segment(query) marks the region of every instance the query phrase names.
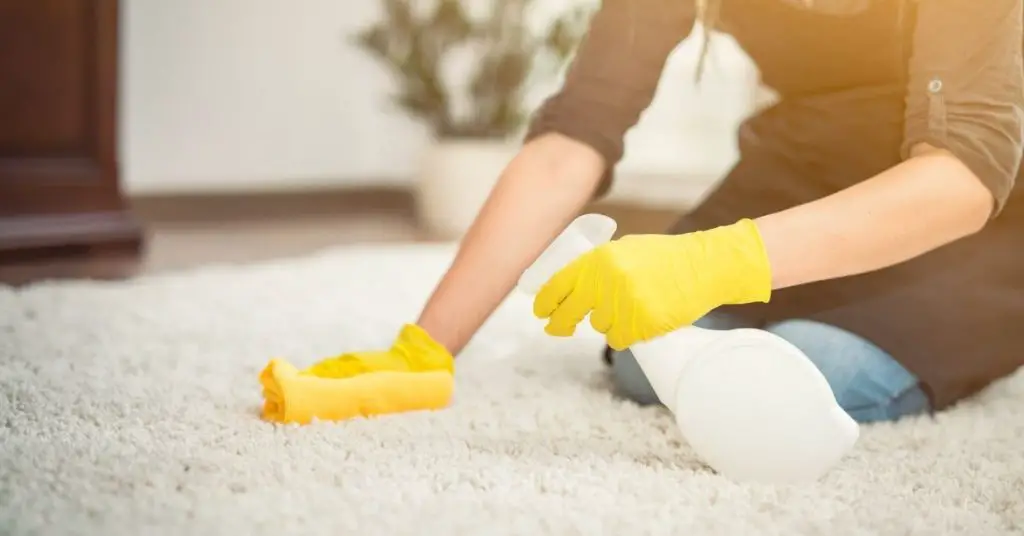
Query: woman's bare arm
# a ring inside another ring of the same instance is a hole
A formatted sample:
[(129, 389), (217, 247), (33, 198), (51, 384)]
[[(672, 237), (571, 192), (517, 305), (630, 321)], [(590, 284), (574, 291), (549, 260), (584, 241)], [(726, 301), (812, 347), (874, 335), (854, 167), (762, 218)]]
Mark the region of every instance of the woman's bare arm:
[(778, 289), (878, 270), (910, 259), (980, 230), (988, 220), (992, 209), (992, 196), (971, 171), (948, 152), (920, 145), (915, 157), (866, 181), (827, 197), (756, 220), (772, 266), (774, 289)]
[(522, 273), (597, 193), (600, 186), (609, 184), (607, 172), (621, 160), (625, 133), (635, 125), (654, 97), (667, 57), (694, 27), (695, 14), (692, 2), (673, 0), (603, 0), (591, 19), (588, 33), (575, 55), (561, 90), (546, 101), (534, 116), (523, 150), (509, 165), (465, 237), (454, 262), (428, 302), (417, 323), (454, 354), (459, 352), (515, 285)]
[(904, 144), (904, 162), (862, 183), (825, 198), (758, 220), (772, 264), (776, 288), (873, 271), (900, 263), (981, 230), (1008, 200), (1021, 164), (1024, 112), (1024, 67), (1020, 64), (1024, 6), (1021, 0), (943, 0), (918, 3), (909, 71)]
[(522, 273), (578, 214), (592, 197), (605, 170), (603, 158), (590, 147), (560, 134), (552, 133), (541, 136), (526, 144), (505, 170), (481, 211), (463, 239), (455, 259), (428, 301), (418, 321), (419, 326), (456, 355), (514, 287)]

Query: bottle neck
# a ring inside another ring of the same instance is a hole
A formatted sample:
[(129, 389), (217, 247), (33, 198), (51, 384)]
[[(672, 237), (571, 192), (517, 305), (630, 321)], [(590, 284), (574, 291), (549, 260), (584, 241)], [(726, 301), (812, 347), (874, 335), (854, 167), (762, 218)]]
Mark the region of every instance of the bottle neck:
[(630, 350), (661, 402), (671, 411), (675, 411), (675, 390), (681, 376), (692, 361), (704, 354), (706, 348), (710, 347), (722, 337), (727, 335), (728, 331), (712, 330), (690, 326), (669, 333), (651, 340), (633, 345)]

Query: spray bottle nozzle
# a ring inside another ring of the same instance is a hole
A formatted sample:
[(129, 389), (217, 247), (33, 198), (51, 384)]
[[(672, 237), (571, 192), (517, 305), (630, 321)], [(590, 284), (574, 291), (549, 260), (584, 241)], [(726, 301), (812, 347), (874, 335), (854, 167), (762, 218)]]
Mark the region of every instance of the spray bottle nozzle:
[(521, 276), (517, 288), (522, 292), (531, 296), (537, 293), (544, 284), (562, 268), (579, 256), (611, 239), (617, 227), (615, 220), (607, 216), (599, 214), (586, 214), (576, 218), (559, 236), (555, 238), (533, 264)]

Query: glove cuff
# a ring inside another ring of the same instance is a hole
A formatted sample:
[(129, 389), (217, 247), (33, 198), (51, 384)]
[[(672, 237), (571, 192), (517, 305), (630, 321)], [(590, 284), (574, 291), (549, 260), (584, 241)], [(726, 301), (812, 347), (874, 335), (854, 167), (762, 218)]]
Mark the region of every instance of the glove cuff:
[(444, 346), (437, 342), (422, 328), (415, 324), (410, 323), (404, 325), (397, 336), (392, 349), (405, 357), (411, 368), (416, 371), (435, 370), (444, 370), (454, 374), (454, 359), (450, 352)]
[(758, 302), (766, 303), (770, 300), (772, 292), (772, 272), (766, 249), (757, 225), (753, 220), (744, 218), (733, 224), (720, 227), (707, 231), (703, 241), (705, 252), (711, 257), (709, 266), (715, 266), (720, 284), (721, 296), (726, 299), (721, 304), (742, 304)]

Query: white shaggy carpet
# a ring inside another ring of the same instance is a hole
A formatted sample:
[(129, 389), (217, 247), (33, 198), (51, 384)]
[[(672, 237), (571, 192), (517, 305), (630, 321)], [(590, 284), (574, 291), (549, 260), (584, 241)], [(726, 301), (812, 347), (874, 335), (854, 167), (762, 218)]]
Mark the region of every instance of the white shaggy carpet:
[(856, 451), (818, 485), (787, 487), (736, 485), (704, 469), (678, 439), (670, 418), (659, 408), (640, 408), (610, 396), (598, 354), (601, 342), (588, 331), (572, 341), (546, 338), (523, 297), (511, 297), (457, 363), (457, 401), (446, 411), (301, 427), (268, 425), (257, 418), (260, 391), (256, 374), (271, 356), (287, 356), (300, 366), (340, 350), (385, 346), (402, 321), (412, 319), (449, 260), (450, 247), (339, 248), (308, 258), (248, 267), (220, 267), (123, 283), (68, 283), (0, 290), (0, 534), (195, 535), (521, 534), (528, 535), (668, 534), (977, 535), (1024, 533), (1024, 375), (1019, 374), (947, 414), (866, 428)]

